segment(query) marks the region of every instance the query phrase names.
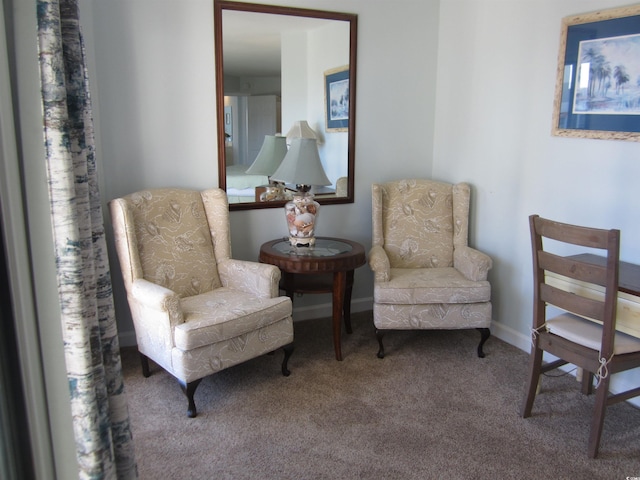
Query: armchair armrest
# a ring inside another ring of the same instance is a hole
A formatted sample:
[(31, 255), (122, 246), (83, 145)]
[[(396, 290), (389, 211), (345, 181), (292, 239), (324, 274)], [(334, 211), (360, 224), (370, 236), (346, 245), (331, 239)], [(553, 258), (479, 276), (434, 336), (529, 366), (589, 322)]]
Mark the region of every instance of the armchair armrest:
[(375, 281), (384, 282), (389, 281), (390, 275), (390, 263), (385, 250), (379, 245), (374, 245), (371, 249), (368, 256), (368, 263), (374, 274)]
[(179, 295), (167, 288), (143, 279), (136, 279), (131, 283), (130, 299), (129, 303), (136, 330), (139, 350), (149, 355), (150, 350), (159, 352), (160, 357), (155, 359), (160, 360), (174, 346), (173, 333), (175, 326), (184, 323), (184, 319), (181, 308)]
[(137, 279), (132, 282), (131, 294), (135, 302), (142, 307), (146, 309), (156, 310), (159, 313), (167, 315), (167, 319), (171, 327), (184, 322), (180, 305), (180, 296), (173, 291), (163, 286), (148, 281), (144, 279)]
[(459, 246), (454, 251), (454, 267), (464, 275), (468, 280), (475, 281), (483, 281), (487, 280), (488, 271), (492, 268), (492, 259), (487, 255), (477, 250), (467, 246)]
[(279, 296), (279, 283), (281, 276), (279, 268), (273, 265), (250, 261), (228, 259), (218, 263), (218, 272), (223, 285), (225, 287), (231, 288), (255, 295), (260, 298), (273, 298)]
[(160, 309), (164, 309), (165, 304), (174, 296), (179, 297), (176, 293), (167, 288), (144, 279), (139, 278), (132, 281), (132, 286), (131, 293), (136, 300), (149, 306)]

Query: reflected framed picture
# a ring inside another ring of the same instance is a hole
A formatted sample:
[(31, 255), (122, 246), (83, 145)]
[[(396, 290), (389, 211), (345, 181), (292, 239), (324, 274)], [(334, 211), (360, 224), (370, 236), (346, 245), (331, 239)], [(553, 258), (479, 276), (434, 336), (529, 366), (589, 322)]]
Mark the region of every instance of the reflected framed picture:
[(552, 134), (556, 136), (640, 141), (640, 5), (635, 5), (585, 14), (565, 17), (562, 22), (554, 105)]
[(348, 131), (349, 114), (349, 66), (344, 66), (339, 68), (329, 70), (324, 72), (326, 130), (328, 132), (344, 132)]

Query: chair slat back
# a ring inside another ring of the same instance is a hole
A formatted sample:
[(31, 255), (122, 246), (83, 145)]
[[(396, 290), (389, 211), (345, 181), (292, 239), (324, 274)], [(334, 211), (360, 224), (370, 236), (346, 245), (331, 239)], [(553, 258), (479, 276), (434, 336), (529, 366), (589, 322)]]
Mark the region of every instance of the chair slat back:
[[(574, 314), (603, 322), (602, 354), (613, 352), (618, 286), (620, 231), (615, 229), (608, 230), (578, 226), (557, 222), (532, 215), (530, 221), (534, 274), (534, 328), (542, 327), (546, 319), (546, 306), (551, 305)], [(578, 260), (570, 256), (566, 257), (548, 251), (543, 239), (600, 250), (607, 258), (606, 266), (599, 266)], [(550, 286), (548, 273), (555, 273), (588, 284), (604, 287), (604, 297), (599, 300), (585, 295), (564, 290), (556, 284)]]
[(604, 321), (605, 315), (605, 302), (589, 298), (572, 293), (566, 291), (543, 282), (540, 287), (540, 299), (547, 304), (553, 305), (560, 309), (568, 311), (578, 315), (600, 321)]
[(605, 287), (608, 277), (608, 272), (606, 266), (602, 265), (595, 265), (569, 257), (564, 257), (553, 254), (546, 251), (539, 251), (539, 264), (544, 270), (575, 279), (599, 285)]

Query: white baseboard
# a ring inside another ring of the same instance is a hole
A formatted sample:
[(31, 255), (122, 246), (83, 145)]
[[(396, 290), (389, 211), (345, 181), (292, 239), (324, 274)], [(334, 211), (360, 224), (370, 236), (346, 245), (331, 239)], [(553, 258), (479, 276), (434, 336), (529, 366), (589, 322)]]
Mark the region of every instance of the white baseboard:
[(518, 348), (528, 353), (530, 352), (531, 346), (531, 337), (515, 330), (510, 327), (495, 321), (492, 321), (491, 330), (492, 335), (497, 337), (505, 342)]
[[(327, 303), (304, 307), (293, 308), (293, 317), (295, 322), (320, 318), (332, 317), (332, 302)], [(370, 298), (356, 299), (352, 300), (351, 305), (351, 312), (354, 313), (370, 310), (373, 308), (373, 297), (368, 297)]]

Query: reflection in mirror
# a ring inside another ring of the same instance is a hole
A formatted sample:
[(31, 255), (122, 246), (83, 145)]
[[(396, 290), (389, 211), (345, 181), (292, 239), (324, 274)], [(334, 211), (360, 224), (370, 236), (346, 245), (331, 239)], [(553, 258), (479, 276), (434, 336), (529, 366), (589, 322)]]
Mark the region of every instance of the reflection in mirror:
[[(320, 204), (351, 203), (354, 198), (355, 98), (357, 17), (351, 14), (218, 0), (214, 0), (214, 7), (217, 97), (219, 185), (227, 191), (231, 209), (282, 207), (296, 185), (270, 186), (270, 167), (274, 170), (282, 159), (266, 158), (269, 150), (273, 150), (273, 136), (284, 136), (288, 147), (294, 137), (315, 137), (322, 166), (332, 185), (311, 188)], [(265, 170), (266, 160), (271, 166)]]

